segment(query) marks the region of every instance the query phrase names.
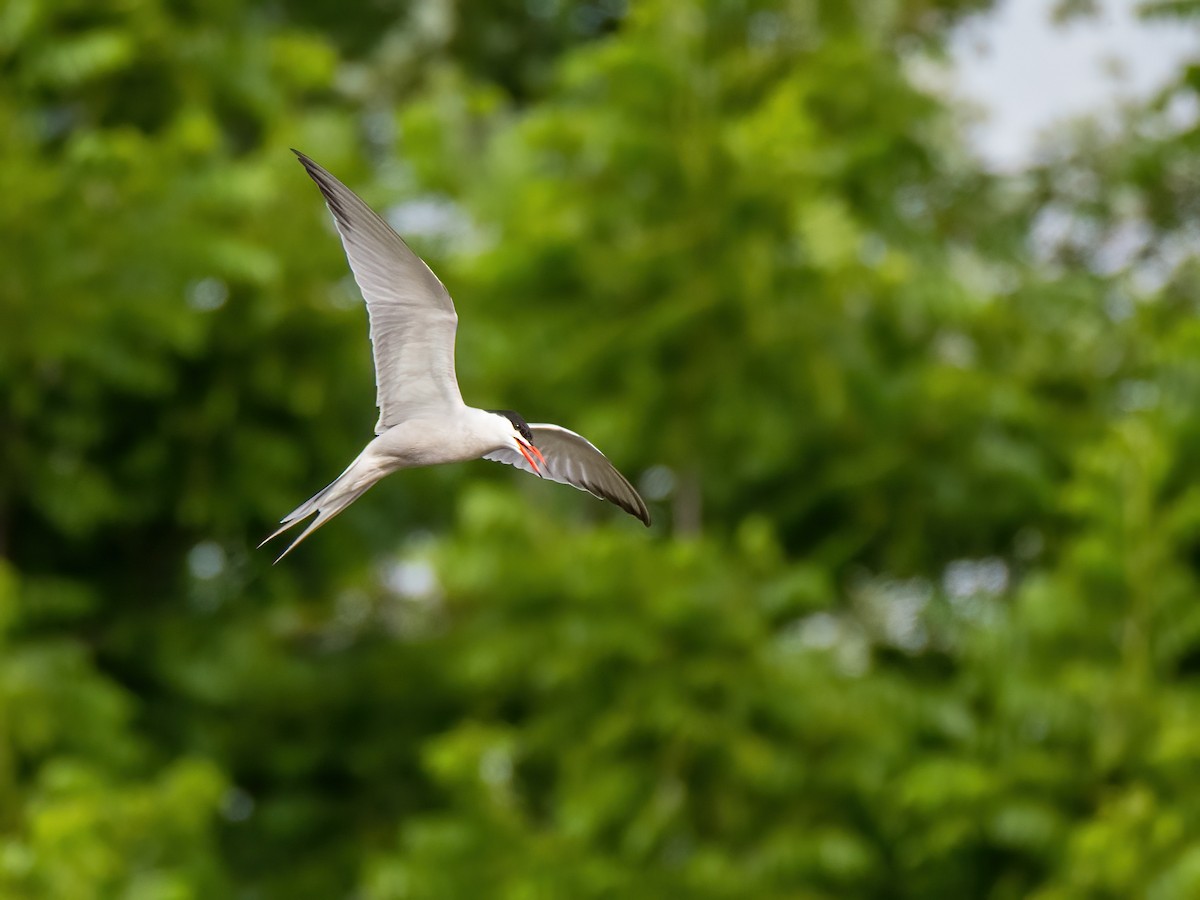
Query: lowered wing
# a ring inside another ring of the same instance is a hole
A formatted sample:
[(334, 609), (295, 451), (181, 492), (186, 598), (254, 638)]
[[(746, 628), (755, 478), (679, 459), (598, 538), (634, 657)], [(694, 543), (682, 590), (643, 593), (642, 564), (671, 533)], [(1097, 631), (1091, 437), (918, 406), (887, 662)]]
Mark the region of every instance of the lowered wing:
[[(530, 424), (533, 442), (544, 457), (545, 464), (540, 473), (545, 478), (572, 486), (615, 504), (644, 523), (650, 526), (650, 515), (645, 503), (629, 482), (596, 447), (581, 436), (557, 425), (547, 424)], [(514, 466), (530, 473), (537, 474), (526, 459), (515, 450), (503, 449), (488, 454), (483, 458)]]

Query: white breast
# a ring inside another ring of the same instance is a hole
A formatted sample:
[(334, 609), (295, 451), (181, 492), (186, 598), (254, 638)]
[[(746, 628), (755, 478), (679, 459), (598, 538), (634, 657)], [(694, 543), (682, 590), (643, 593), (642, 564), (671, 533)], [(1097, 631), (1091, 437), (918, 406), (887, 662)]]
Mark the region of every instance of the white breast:
[(452, 414), (411, 418), (399, 423), (378, 436), (372, 443), (379, 455), (394, 460), (397, 469), (478, 459), (504, 445), (507, 422), (491, 413), (468, 407), (463, 407)]

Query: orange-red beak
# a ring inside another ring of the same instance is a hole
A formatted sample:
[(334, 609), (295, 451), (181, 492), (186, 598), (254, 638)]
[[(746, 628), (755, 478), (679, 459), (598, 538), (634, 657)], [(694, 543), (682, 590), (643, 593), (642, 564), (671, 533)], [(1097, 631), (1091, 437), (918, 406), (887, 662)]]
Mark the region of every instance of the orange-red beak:
[(522, 440), (518, 439), (518, 444), (520, 451), (535, 473), (541, 478), (542, 474), (539, 464), (545, 466), (545, 460), (541, 452), (533, 445)]

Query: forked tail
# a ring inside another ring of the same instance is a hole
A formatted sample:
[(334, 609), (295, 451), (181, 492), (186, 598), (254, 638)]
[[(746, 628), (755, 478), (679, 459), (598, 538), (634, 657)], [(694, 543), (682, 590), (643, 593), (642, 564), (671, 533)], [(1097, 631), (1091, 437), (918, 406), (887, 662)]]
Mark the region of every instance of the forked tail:
[(340, 513), (370, 488), (384, 473), (374, 466), (364, 462), (365, 453), (357, 459), (334, 481), (283, 518), (278, 529), (260, 543), (259, 548), (316, 513), (316, 517), (305, 528), (273, 562), (278, 563), (310, 534)]

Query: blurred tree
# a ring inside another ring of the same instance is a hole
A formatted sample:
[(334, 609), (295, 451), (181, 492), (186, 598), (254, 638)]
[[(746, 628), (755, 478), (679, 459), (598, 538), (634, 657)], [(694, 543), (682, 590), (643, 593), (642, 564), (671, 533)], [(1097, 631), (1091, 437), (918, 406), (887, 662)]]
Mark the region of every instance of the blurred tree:
[[(911, 573), (1009, 542), (1029, 514), (1044, 515), (1051, 498), (1040, 488), (1063, 465), (1055, 444), (1037, 435), (1070, 413), (1056, 397), (1026, 389), (1038, 370), (1010, 382), (1012, 356), (1027, 338), (1009, 299), (1025, 272), (1019, 244), (1027, 220), (955, 143), (949, 109), (904, 78), (911, 39), (931, 40), (926, 18), (875, 9), (847, 17), (844, 5), (758, 5), (640, 4), (617, 39), (579, 49), (564, 66), (556, 90), (522, 116), (493, 116), (496, 134), (481, 153), (466, 136), (490, 118), (446, 115), (455, 104), (438, 94), (403, 113), (400, 146), (429, 182), (456, 186), (489, 235), (467, 272), (470, 296), (485, 298), (461, 332), (464, 380), (483, 380), (536, 417), (576, 424), (619, 455), (673, 468), (681, 510), (695, 510), (701, 488), (709, 522), (735, 524), (751, 510), (772, 517), (790, 551), (819, 554), (836, 566), (865, 564)], [(539, 363), (540, 379), (509, 363), (514, 333), (534, 346), (566, 349)], [(595, 327), (580, 327), (580, 309), (612, 311)], [(1059, 365), (1053, 354), (1033, 356), (1034, 366)]]
[[(1108, 127), (1065, 133), (1024, 177), (991, 176), (962, 148), (956, 111), (917, 75), (941, 54), (952, 26), (987, 0), (673, 0), (501, 3), (266, 4), (7, 0), (0, 16), (0, 434), (0, 895), (26, 898), (295, 897), (1194, 897), (1200, 890), (1195, 767), (1200, 497), (1190, 485), (1197, 431), (1196, 72)], [(446, 280), (462, 312), (459, 372), (467, 399), (584, 430), (640, 481), (657, 510), (652, 538), (583, 496), (479, 463), (395, 477), (278, 569), (252, 547), (269, 522), (343, 467), (374, 423), (364, 316), (318, 197), (286, 151), (305, 148), (391, 216)], [(1154, 10), (1194, 22), (1195, 3), (1157, 4)]]

